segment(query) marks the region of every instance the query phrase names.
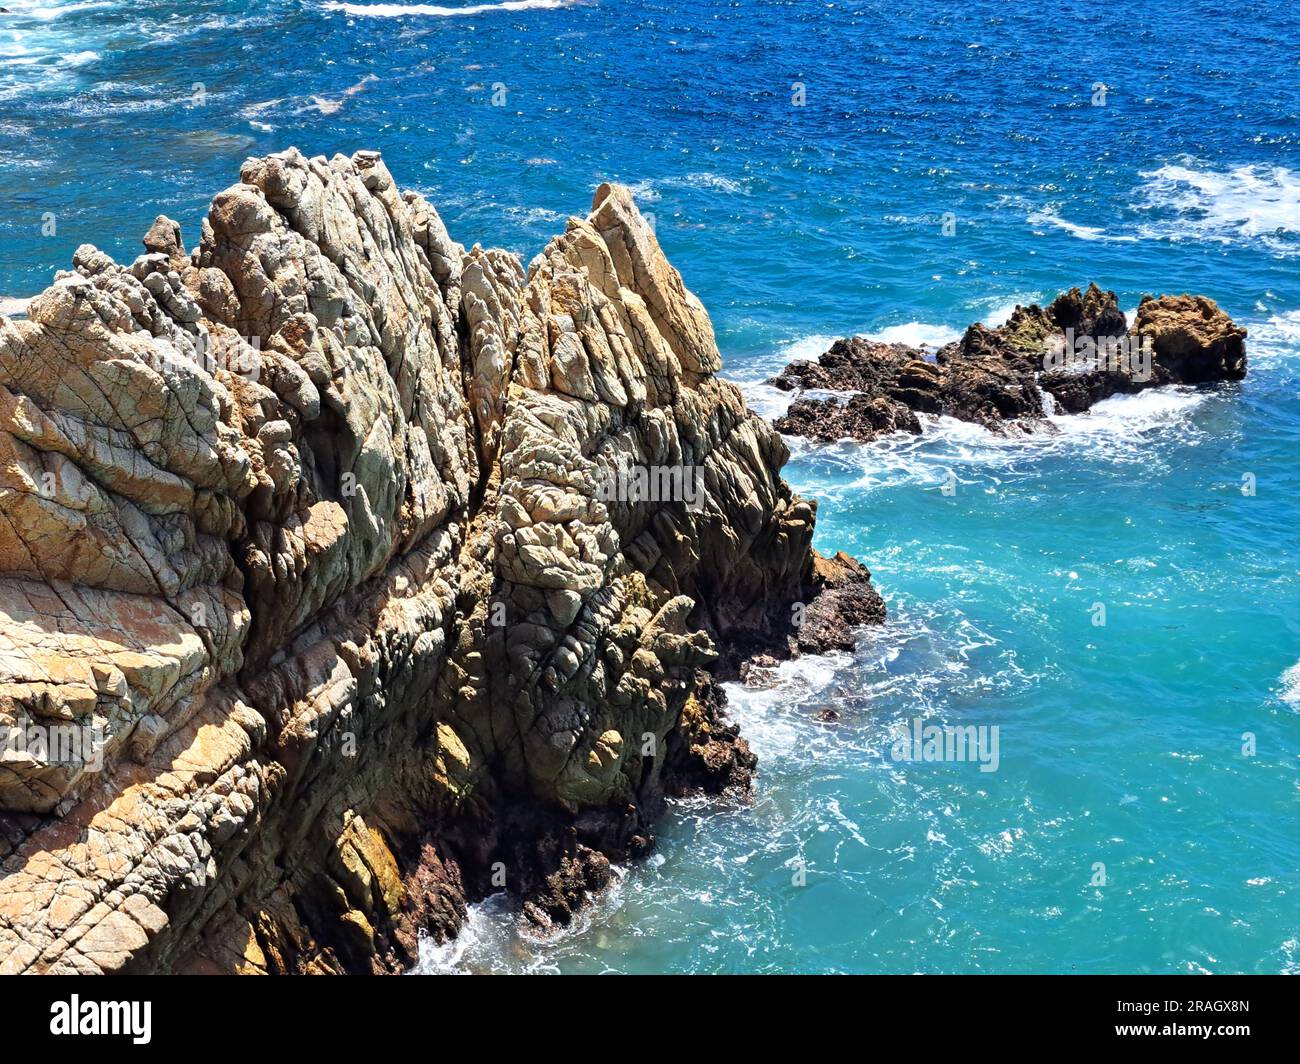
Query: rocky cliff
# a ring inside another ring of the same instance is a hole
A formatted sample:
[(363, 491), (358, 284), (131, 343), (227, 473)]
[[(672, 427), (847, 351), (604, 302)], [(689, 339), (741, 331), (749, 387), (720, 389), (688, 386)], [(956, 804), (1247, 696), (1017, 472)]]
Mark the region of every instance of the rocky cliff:
[(755, 650), (815, 645), (883, 612), (865, 569), (811, 551), (815, 510), (779, 478), (787, 448), (724, 380), (708, 316), (667, 261), (625, 188), (601, 186), (586, 220), (572, 219), (525, 271), (511, 254), (455, 244), (431, 205), (398, 187), (376, 153), (308, 159), (293, 151), (245, 163), (240, 182), (216, 197), (191, 254), (176, 223), (160, 217), (129, 266), (85, 245), (19, 322), (0, 318), (0, 715), (0, 972), (212, 971), (277, 972), (398, 971), (414, 959), (418, 934), (454, 934), (469, 900), (506, 888), (539, 930), (561, 922), (610, 876), (609, 860), (644, 854), (665, 795), (745, 789), (755, 761), (722, 714), (717, 678)]

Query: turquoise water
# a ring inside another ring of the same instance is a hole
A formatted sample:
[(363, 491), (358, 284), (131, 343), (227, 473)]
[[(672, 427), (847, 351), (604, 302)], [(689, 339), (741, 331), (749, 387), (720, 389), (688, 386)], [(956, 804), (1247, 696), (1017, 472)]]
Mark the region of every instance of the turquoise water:
[[(1049, 20), (991, 0), (936, 14), (923, 3), (546, 3), (451, 14), (455, 2), (388, 17), (308, 3), (28, 3), (6, 0), (0, 40), (0, 296), (31, 295), (86, 240), (127, 258), (158, 211), (180, 219), (192, 244), (210, 194), (235, 180), (241, 158), (294, 144), (309, 152), (380, 148), (399, 181), (429, 194), (458, 240), (507, 246), (529, 259), (606, 178), (632, 184), (672, 260), (712, 312), (728, 371), (764, 412), (782, 400), (759, 382), (795, 354), (815, 356), (832, 337), (855, 332), (940, 343), (973, 319), (996, 321), (1021, 302), (1096, 278), (1131, 309), (1145, 291), (1204, 291), (1250, 329), (1251, 373), (1244, 383), (1112, 400), (1048, 438), (1006, 441), (948, 422), (907, 440), (796, 451), (787, 477), (821, 502), (818, 546), (852, 551), (870, 565), (892, 613), (854, 654), (789, 663), (770, 689), (732, 688), (733, 711), (762, 760), (755, 802), (740, 809), (695, 800), (673, 808), (654, 861), (634, 868), (577, 931), (546, 945), (518, 941), (499, 900), (480, 907), (458, 943), (426, 953), (423, 970), (698, 971), (1300, 971), (1300, 154), (1300, 79), (1285, 48), (1300, 24), (1288, 5), (1074, 4)], [(894, 761), (891, 744), (918, 717), (929, 723), (999, 727), (999, 767)]]

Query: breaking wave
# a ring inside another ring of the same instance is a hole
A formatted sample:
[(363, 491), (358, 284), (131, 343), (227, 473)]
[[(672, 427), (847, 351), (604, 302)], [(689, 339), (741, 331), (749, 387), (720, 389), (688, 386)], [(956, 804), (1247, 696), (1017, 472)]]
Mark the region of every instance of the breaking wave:
[(500, 11), (520, 11), (564, 8), (574, 6), (579, 0), (501, 0), (501, 2), (474, 4), (458, 7), (428, 4), (365, 4), (342, 2), (330, 2), (323, 5), (326, 10), (341, 11), (354, 16), (390, 18), (413, 16), (451, 17), (476, 15)]
[(1243, 165), (1225, 171), (1202, 169), (1187, 165), (1167, 165), (1141, 175), (1146, 180), (1139, 193), (1143, 198), (1142, 208), (1154, 217), (1139, 229), (1143, 236), (1172, 240), (1203, 240), (1235, 244), (1256, 241), (1285, 256), (1300, 253), (1300, 243), (1294, 236), (1300, 233), (1300, 174), (1281, 166)]

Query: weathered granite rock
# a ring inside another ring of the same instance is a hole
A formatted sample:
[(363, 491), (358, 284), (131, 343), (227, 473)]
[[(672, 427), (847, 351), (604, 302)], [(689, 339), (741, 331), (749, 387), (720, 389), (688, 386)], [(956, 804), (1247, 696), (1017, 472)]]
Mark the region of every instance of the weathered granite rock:
[(866, 571), (820, 560), (810, 546), (816, 510), (779, 478), (787, 447), (724, 380), (708, 316), (667, 261), (625, 188), (602, 185), (587, 219), (573, 219), (525, 271), (510, 254), (456, 245), (429, 203), (398, 188), (376, 153), (308, 159), (293, 150), (244, 164), (240, 182), (216, 197), (192, 256), (176, 223), (161, 217), (145, 237), (146, 254), (125, 266), (87, 245), (20, 321), (0, 321), (0, 729), (95, 740), (57, 751), (26, 740), (0, 759), (0, 972), (210, 971), (277, 972), (394, 971), (412, 963), (420, 933), (454, 934), (470, 900), (504, 888), (526, 900), (525, 917), (540, 929), (563, 922), (608, 876), (608, 860), (645, 854), (665, 795), (745, 790), (755, 760), (723, 714), (715, 677), (756, 647), (799, 648), (799, 609), (828, 617), (838, 599), (853, 625), (877, 619)]
[(1193, 384), (1243, 378), (1246, 372), (1245, 333), (1212, 300), (1190, 296), (1144, 297), (1131, 330), (1113, 292), (1104, 292), (1094, 284), (1061, 294), (1047, 307), (1017, 307), (1003, 327), (970, 326), (959, 341), (946, 345), (932, 355), (904, 344), (880, 344), (857, 338), (836, 341), (816, 362), (796, 361), (768, 382), (784, 390), (815, 393), (798, 396), (775, 426), (783, 433), (827, 442), (846, 438), (867, 441), (892, 432), (921, 432), (918, 414), (947, 415), (1002, 433), (1051, 430), (1048, 412), (1080, 413), (1106, 397), (1171, 383)]

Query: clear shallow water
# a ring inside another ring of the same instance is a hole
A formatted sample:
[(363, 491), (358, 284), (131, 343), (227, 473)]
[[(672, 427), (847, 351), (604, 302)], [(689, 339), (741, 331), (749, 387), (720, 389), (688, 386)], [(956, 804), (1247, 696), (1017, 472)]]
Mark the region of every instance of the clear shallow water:
[[(241, 158), (295, 144), (309, 153), (379, 148), (400, 182), (428, 193), (458, 240), (508, 246), (529, 259), (606, 178), (633, 184), (670, 257), (711, 310), (728, 369), (764, 411), (780, 400), (758, 383), (795, 353), (814, 357), (832, 337), (857, 331), (940, 343), (972, 319), (998, 320), (1015, 304), (1096, 278), (1133, 308), (1144, 291), (1205, 291), (1251, 329), (1251, 375), (1243, 384), (1115, 400), (1049, 438), (1005, 442), (955, 423), (870, 447), (797, 448), (787, 477), (822, 501), (817, 543), (866, 559), (891, 606), (891, 620), (849, 656), (787, 664), (774, 690), (732, 689), (733, 709), (762, 760), (758, 794), (747, 809), (685, 802), (664, 823), (657, 860), (635, 868), (578, 931), (546, 946), (519, 942), (498, 902), (486, 904), (454, 947), (427, 951), (424, 970), (697, 971), (1300, 971), (1300, 468), (1300, 91), (1295, 60), (1273, 42), (1295, 39), (1298, 20), (1284, 5), (1243, 3), (1227, 11), (1170, 4), (1071, 6), (1045, 26), (993, 1), (938, 14), (922, 3), (625, 3), (399, 6), (364, 16), (317, 3), (7, 3), (0, 37), (0, 296), (31, 295), (87, 240), (127, 259), (157, 212), (180, 219), (191, 244), (211, 194), (235, 180)], [(1000, 769), (892, 761), (890, 743), (917, 716), (938, 723), (1000, 726)], [(792, 83), (806, 85), (807, 106), (791, 107)], [(1243, 473), (1256, 474), (1257, 496), (1240, 494)], [(1245, 731), (1256, 735), (1257, 756), (1240, 755)], [(1090, 104), (1097, 81), (1108, 84), (1105, 107)], [(938, 490), (950, 470), (960, 485), (952, 498)], [(507, 106), (491, 106), (494, 85), (505, 84)], [(1099, 860), (1109, 884), (1088, 885)]]

